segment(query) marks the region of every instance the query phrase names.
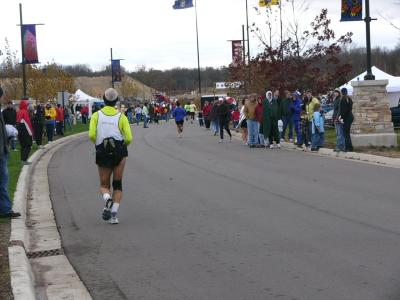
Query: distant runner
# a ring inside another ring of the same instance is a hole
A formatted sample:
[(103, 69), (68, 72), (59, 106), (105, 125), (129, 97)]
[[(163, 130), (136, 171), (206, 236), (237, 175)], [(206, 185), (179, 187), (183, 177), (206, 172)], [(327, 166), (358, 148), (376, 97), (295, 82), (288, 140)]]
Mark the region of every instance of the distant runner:
[(177, 127), (178, 134), (178, 138), (182, 138), (183, 129), (184, 121), (186, 114), (186, 110), (182, 108), (180, 103), (178, 102), (176, 102), (176, 108), (174, 109), (172, 114), (175, 120)]
[(190, 113), (190, 105), (191, 104), (187, 103), (184, 105), (184, 109), (186, 113), (186, 121), (190, 120), (189, 119)]
[[(102, 216), (104, 221), (108, 221), (112, 224), (119, 224), (118, 211), (122, 196), (122, 179), (125, 165), (128, 154), (127, 147), (132, 141), (132, 135), (129, 123), (127, 117), (116, 109), (115, 106), (118, 99), (118, 92), (111, 88), (106, 90), (103, 97), (105, 104), (104, 108), (94, 113), (90, 121), (89, 135), (90, 139), (96, 146), (96, 163), (98, 166), (100, 181), (100, 190), (105, 204)], [(111, 198), (111, 174), (113, 177), (112, 185), (113, 189), (113, 193)]]
[(195, 102), (191, 102), (191, 104), (189, 106), (189, 114), (191, 118), (191, 121), (192, 125), (195, 118), (195, 114), (197, 109), (195, 104), (193, 103)]

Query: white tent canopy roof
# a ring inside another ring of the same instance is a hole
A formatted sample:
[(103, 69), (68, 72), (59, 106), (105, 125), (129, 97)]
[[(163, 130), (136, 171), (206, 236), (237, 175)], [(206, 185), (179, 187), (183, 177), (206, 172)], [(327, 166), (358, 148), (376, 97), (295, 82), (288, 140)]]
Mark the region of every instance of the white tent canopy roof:
[[(387, 92), (390, 93), (399, 93), (400, 91), (400, 77), (396, 77), (386, 73), (374, 66), (372, 68), (372, 72), (375, 77), (376, 80), (388, 80), (389, 82), (387, 86)], [(353, 91), (353, 87), (351, 86), (351, 82), (354, 81), (364, 81), (364, 76), (365, 76), (367, 72), (365, 70), (365, 72), (357, 76), (339, 88), (347, 88), (348, 90), (349, 95), (352, 95)]]
[(74, 97), (77, 102), (90, 102), (97, 101), (101, 102), (102, 100), (95, 98), (83, 92), (83, 91), (79, 89), (75, 92)]

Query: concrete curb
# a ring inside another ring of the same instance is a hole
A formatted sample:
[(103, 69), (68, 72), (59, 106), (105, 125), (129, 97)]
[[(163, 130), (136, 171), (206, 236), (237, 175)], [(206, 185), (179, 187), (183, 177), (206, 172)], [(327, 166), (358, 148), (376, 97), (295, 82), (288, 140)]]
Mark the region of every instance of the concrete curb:
[[(331, 149), (326, 148), (322, 148), (317, 152), (312, 152), (308, 149), (304, 149), (303, 152), (308, 153), (315, 155), (325, 156), (335, 158), (359, 161), (365, 163), (380, 165), (390, 167), (396, 168), (400, 168), (400, 158), (392, 158), (375, 155), (355, 152), (335, 152)], [(281, 144), (283, 149), (292, 150), (298, 151), (297, 146), (291, 143), (283, 142)], [(241, 137), (237, 132), (232, 132), (236, 139), (240, 139), (241, 141)]]
[[(24, 300), (37, 299), (35, 289), (36, 284), (32, 262), (28, 258), (28, 253), (38, 249), (31, 244), (31, 237), (34, 233), (29, 223), (27, 223), (29, 214), (28, 200), (31, 200), (32, 194), (29, 188), (29, 181), (36, 176), (32, 176), (36, 171), (36, 165), (40, 163), (42, 158), (47, 156), (47, 159), (42, 167), (42, 180), (47, 182), (48, 186), (47, 169), (48, 163), (53, 155), (58, 149), (62, 145), (87, 134), (87, 132), (82, 133), (60, 139), (48, 145), (43, 149), (39, 149), (29, 159), (32, 165), (23, 167), (19, 176), (16, 191), (14, 195), (13, 209), (21, 213), (21, 218), (11, 220), (11, 228), (10, 245), (8, 249), (10, 261), (11, 286), (15, 300)], [(89, 294), (70, 264), (67, 258), (63, 255), (63, 262), (68, 268), (68, 276), (72, 277), (82, 283), (74, 286), (74, 294), (79, 295), (85, 294), (84, 299), (91, 299)], [(47, 195), (42, 201), (46, 202), (48, 207), (47, 212), (51, 214), (51, 219), (48, 224), (55, 228), (55, 239), (57, 244), (61, 245), (61, 240), (56, 227), (48, 190)], [(58, 297), (52, 297), (49, 295), (45, 299), (55, 299)], [(67, 299), (82, 299), (84, 298), (70, 297)]]
[[(392, 158), (375, 155), (355, 152), (336, 152), (332, 149), (325, 148), (321, 148), (318, 152), (312, 152), (306, 148), (304, 151), (305, 152), (317, 155), (326, 156), (334, 158), (338, 158), (343, 159), (359, 161), (361, 162), (381, 165), (396, 168), (400, 168), (400, 159), (396, 158)], [(284, 142), (280, 144), (282, 144), (283, 148), (290, 150), (297, 150), (297, 146), (293, 144)]]

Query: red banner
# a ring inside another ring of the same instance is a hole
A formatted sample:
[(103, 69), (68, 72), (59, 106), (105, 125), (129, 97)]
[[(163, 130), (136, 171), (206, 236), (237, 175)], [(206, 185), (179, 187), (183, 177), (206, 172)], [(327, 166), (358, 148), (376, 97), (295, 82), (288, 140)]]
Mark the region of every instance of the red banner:
[(232, 41), (232, 58), (233, 64), (238, 64), (243, 61), (243, 50), (242, 41), (240, 40), (234, 40), (236, 41)]
[(23, 46), (23, 50), (24, 64), (32, 64), (39, 63), (38, 56), (37, 48), (36, 33), (36, 26), (34, 25), (22, 25)]

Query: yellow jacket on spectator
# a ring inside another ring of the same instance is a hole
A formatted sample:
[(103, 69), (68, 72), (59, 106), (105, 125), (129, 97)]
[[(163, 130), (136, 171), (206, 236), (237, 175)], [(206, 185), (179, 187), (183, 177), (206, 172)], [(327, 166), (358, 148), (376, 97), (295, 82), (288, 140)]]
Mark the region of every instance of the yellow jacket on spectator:
[(313, 96), (311, 100), (307, 105), (306, 103), (307, 120), (311, 121), (313, 120), (314, 110), (315, 104), (320, 103), (319, 100), (314, 97)]
[(52, 108), (45, 108), (45, 118), (46, 122), (55, 122), (56, 116), (57, 115), (56, 111), (54, 107), (50, 107)]

